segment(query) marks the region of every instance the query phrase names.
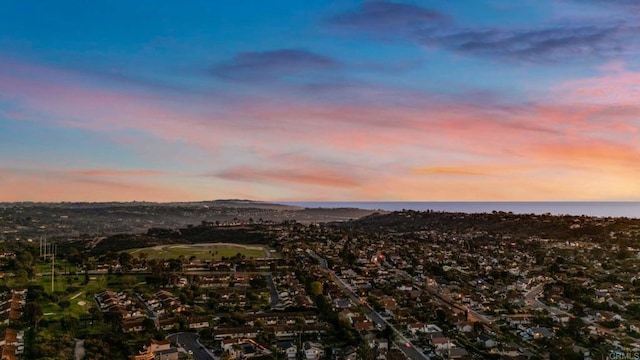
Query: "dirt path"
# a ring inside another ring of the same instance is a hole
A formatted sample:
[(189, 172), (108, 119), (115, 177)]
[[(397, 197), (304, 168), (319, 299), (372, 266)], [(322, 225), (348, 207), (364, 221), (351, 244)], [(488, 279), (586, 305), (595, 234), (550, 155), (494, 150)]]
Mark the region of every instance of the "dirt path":
[(75, 360), (83, 360), (85, 356), (84, 340), (82, 339), (75, 339), (76, 343), (75, 341), (74, 356)]
[(163, 245), (171, 248), (175, 248), (198, 247), (221, 246), (237, 247), (245, 249), (254, 250), (263, 250), (266, 248), (261, 245), (250, 245), (231, 243), (197, 243), (195, 244), (190, 244), (168, 245)]

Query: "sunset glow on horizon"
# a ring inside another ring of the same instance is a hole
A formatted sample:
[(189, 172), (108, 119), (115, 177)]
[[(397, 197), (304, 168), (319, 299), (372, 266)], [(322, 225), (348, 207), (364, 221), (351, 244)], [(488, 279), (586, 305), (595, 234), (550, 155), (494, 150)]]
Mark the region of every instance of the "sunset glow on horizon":
[(348, 1), (337, 2), (251, 1), (240, 4), (203, 1), (182, 6), (162, 1), (114, 1), (103, 4), (74, 1), (52, 2), (5, 1), (0, 4), (0, 201), (192, 201), (233, 198), (273, 201), (640, 201), (640, 26), (640, 6), (628, 1), (582, 0), (504, 1)]

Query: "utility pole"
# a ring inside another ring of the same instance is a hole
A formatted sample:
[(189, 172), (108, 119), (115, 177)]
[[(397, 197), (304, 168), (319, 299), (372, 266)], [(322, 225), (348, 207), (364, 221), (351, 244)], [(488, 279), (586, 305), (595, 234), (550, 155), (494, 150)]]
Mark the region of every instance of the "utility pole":
[(52, 260), (51, 279), (51, 292), (53, 293), (55, 289), (55, 256), (56, 248), (54, 244), (52, 244), (53, 251), (52, 252)]

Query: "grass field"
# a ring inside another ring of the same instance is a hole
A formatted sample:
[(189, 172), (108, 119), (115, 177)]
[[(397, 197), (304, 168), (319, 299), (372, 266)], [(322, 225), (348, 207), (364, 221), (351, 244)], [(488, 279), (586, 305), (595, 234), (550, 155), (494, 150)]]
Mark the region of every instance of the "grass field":
[(145, 248), (133, 249), (129, 251), (135, 258), (141, 254), (145, 254), (147, 259), (163, 259), (178, 258), (182, 256), (189, 259), (192, 255), (201, 260), (209, 260), (207, 259), (219, 260), (223, 257), (229, 258), (234, 256), (239, 253), (247, 258), (262, 258), (268, 256), (268, 251), (263, 246), (257, 245), (223, 244), (219, 243), (211, 243), (207, 244), (197, 244), (187, 245), (183, 244), (177, 245), (164, 245)]

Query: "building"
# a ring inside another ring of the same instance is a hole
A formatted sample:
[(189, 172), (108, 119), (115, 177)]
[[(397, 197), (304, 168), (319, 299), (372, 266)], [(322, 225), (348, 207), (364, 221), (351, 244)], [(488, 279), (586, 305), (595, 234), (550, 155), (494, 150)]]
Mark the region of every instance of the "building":
[(305, 358), (307, 360), (315, 360), (319, 359), (324, 356), (324, 350), (321, 344), (308, 341), (307, 341), (303, 343), (303, 347)]

